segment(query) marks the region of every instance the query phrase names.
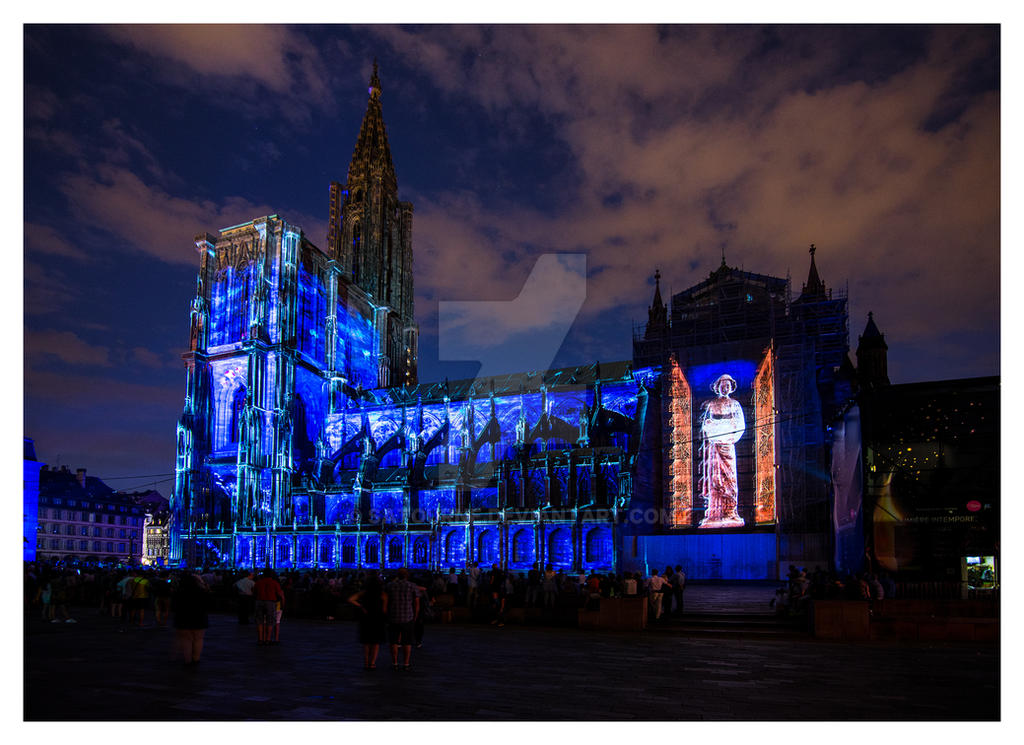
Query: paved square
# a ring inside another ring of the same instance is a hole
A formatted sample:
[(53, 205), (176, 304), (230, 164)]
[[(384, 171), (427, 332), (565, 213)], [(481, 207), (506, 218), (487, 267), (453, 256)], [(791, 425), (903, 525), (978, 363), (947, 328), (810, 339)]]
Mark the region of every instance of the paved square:
[(166, 628), (131, 629), (121, 634), (119, 623), (90, 609), (76, 609), (78, 624), (48, 624), (33, 616), (25, 619), (25, 716), (27, 720), (855, 720), (990, 720), (999, 718), (999, 649), (998, 645), (948, 644), (829, 643), (808, 638), (784, 639), (712, 638), (663, 631), (595, 632), (564, 628), (463, 625), (428, 625), (423, 649), (414, 650), (412, 672), (393, 672), (385, 649), (375, 671), (364, 671), (354, 623), (284, 619), (280, 646), (257, 647), (255, 626), (240, 627), (232, 616), (213, 613), (201, 664), (193, 670), (170, 658), (173, 630)]

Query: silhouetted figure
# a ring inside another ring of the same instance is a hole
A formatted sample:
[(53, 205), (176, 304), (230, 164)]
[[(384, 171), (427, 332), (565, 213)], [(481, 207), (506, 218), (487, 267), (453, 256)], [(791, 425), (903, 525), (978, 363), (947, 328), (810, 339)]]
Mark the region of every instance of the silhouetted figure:
[(182, 577), (172, 599), (173, 624), (176, 632), (177, 643), (187, 665), (193, 666), (199, 663), (203, 647), (205, 631), (208, 627), (209, 591), (197, 574), (186, 573)]

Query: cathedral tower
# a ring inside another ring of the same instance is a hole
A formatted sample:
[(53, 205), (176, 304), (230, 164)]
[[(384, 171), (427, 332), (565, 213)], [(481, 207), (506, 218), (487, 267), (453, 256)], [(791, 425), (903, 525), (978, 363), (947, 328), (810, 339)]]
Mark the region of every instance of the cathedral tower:
[(887, 373), (887, 345), (884, 338), (873, 319), (873, 312), (868, 312), (868, 319), (864, 332), (858, 339), (858, 346), (856, 350), (857, 364), (857, 370), (860, 384), (864, 387), (876, 388), (891, 385)]
[(414, 318), (414, 297), (411, 236), (413, 207), (411, 203), (399, 201), (397, 180), (382, 112), (382, 90), (375, 61), (368, 91), (369, 100), (349, 166), (346, 183), (332, 182), (330, 186), (328, 253), (340, 266), (345, 277), (366, 292), (380, 316), (378, 327), (380, 335), (379, 386), (410, 385), (417, 383), (416, 369), (418, 330)]

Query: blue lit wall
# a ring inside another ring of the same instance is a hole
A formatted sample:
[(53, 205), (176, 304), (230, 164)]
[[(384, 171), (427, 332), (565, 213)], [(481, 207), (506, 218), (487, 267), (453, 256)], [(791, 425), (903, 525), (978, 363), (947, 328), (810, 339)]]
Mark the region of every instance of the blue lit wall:
[[(491, 417), (491, 403), (488, 396), (473, 400), (473, 412), (470, 418), (469, 402), (452, 402), (446, 410), (450, 425), (447, 454), (443, 446), (435, 449), (428, 456), (427, 465), (458, 462), (461, 447), (480, 437)], [(495, 396), (495, 413), (501, 428), (501, 441), (494, 446), (498, 459), (512, 458), (516, 437), (516, 425), (521, 415), (525, 417), (529, 436), (544, 412), (544, 396), (538, 393)], [(567, 438), (549, 440), (547, 447), (552, 450), (568, 447), (575, 442), (579, 429), (581, 408), (594, 406), (593, 391), (578, 390), (547, 393), (548, 415), (562, 421), (571, 429)], [(351, 439), (362, 427), (363, 410), (354, 406), (327, 417), (326, 432), (330, 449), (335, 450)], [(392, 404), (370, 404), (365, 411), (374, 441), (379, 448), (402, 423), (402, 408)], [(601, 399), (605, 407), (632, 420), (637, 416), (637, 387), (634, 382), (606, 385)], [(418, 434), (422, 442), (429, 440), (445, 422), (446, 408), (442, 403), (422, 405), (423, 428)], [(415, 432), (418, 415), (416, 406), (407, 406), (405, 413), (406, 430), (410, 435)], [(486, 443), (476, 452), (476, 463), (480, 465), (491, 462), (491, 445)], [(612, 433), (613, 444), (626, 448), (630, 446), (628, 433)], [(401, 455), (394, 453), (381, 466), (403, 465)], [(539, 439), (533, 444), (537, 451), (543, 446)]]
[(429, 520), (438, 515), (438, 507), (440, 516), (452, 515), (455, 511), (455, 491), (453, 487), (448, 489), (424, 490), (419, 491), (419, 508), (425, 519)]
[(26, 456), (23, 461), (23, 490), (24, 540), (23, 561), (35, 561), (37, 547), (38, 517), (39, 476), (43, 463), (34, 460), (35, 455), (34, 448), (30, 440), (26, 438), (25, 443)]
[(738, 385), (738, 391), (750, 392), (756, 375), (758, 363), (753, 361), (743, 360), (735, 360), (728, 362), (714, 363), (685, 368), (684, 373), (693, 393), (695, 400), (699, 400), (715, 396), (709, 388), (721, 374), (727, 374), (734, 378)]
[(404, 493), (400, 490), (394, 491), (374, 491), (372, 495), (371, 521), (376, 522), (383, 517), (386, 522), (402, 522), (404, 518)]
[(610, 527), (606, 525), (595, 525), (583, 524), (583, 567), (590, 570), (605, 569), (611, 569), (613, 562), (612, 535)]
[(339, 297), (337, 307), (338, 367), (346, 376), (350, 385), (370, 389), (377, 387), (378, 375), (377, 360), (379, 343), (373, 322), (371, 309), (367, 308), (361, 310), (350, 305), (352, 299)]
[(483, 488), (476, 488), (472, 490), (471, 497), (471, 503), (474, 510), (491, 509), (497, 509), (498, 505), (498, 489), (495, 487), (485, 487)]
[(547, 564), (551, 564), (556, 569), (564, 569), (568, 570), (572, 568), (573, 549), (572, 544), (572, 525), (553, 525), (546, 527), (545, 532)]
[(449, 567), (460, 567), (464, 565), (466, 561), (465, 528), (460, 527), (456, 527), (447, 531), (444, 535), (442, 545), (443, 549), (442, 554), (443, 560), (442, 565)]
[(529, 524), (522, 526), (511, 526), (509, 540), (510, 544), (509, 559), (508, 565), (511, 570), (529, 570), (537, 560), (535, 546), (535, 528)]
[(667, 566), (680, 564), (689, 579), (777, 579), (777, 564), (776, 539), (774, 532), (744, 533), (724, 533), (717, 532), (664, 536), (637, 536), (638, 551), (635, 557), (632, 551), (632, 538), (627, 539), (623, 554), (623, 568), (627, 571), (644, 571), (648, 568), (661, 571)]
[(245, 387), (247, 380), (248, 356), (239, 356), (221, 360), (216, 360), (210, 363), (212, 383), (213, 411), (213, 438), (215, 451), (237, 452), (237, 433), (232, 430), (233, 412), (237, 392)]
[(298, 309), (297, 340), (299, 350), (321, 366), (325, 363), (326, 333), (324, 322), (327, 311), (326, 289), (318, 276), (308, 272), (304, 266), (299, 269), (298, 289), (299, 297)]
[(327, 524), (350, 524), (356, 522), (355, 517), (357, 504), (355, 496), (351, 493), (325, 494), (325, 515)]

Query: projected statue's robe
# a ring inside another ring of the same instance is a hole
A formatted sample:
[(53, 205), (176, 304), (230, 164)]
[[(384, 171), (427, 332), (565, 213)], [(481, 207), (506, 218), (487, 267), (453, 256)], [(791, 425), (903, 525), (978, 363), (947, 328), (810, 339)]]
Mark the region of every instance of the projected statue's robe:
[(745, 432), (745, 419), (741, 405), (729, 396), (738, 386), (729, 375), (721, 375), (710, 388), (718, 396), (704, 404), (701, 419), (701, 461), (702, 465), (701, 490), (706, 510), (705, 515), (699, 524), (699, 528), (742, 527), (745, 521), (737, 514), (738, 498), (738, 486), (735, 444)]

